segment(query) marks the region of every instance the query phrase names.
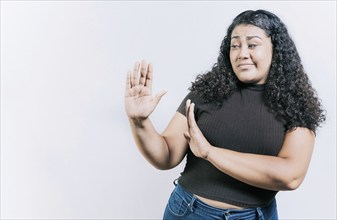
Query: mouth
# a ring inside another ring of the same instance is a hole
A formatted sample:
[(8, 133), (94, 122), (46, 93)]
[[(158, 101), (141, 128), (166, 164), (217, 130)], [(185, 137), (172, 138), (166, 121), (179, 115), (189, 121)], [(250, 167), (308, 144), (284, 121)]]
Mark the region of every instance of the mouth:
[(237, 67), (247, 67), (255, 64), (252, 63), (241, 63), (240, 65), (239, 63)]

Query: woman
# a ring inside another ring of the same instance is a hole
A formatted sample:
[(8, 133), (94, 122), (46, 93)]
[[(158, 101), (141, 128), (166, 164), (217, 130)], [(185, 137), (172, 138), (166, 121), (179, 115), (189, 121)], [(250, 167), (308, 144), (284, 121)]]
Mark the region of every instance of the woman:
[(153, 69), (152, 65), (145, 62), (135, 64), (133, 73), (129, 72), (126, 81), (125, 106), (132, 132), (139, 150), (152, 165), (159, 169), (170, 169), (178, 165), (187, 154), (187, 162), (184, 171), (175, 183), (176, 186), (168, 202), (163, 219), (278, 219), (275, 196), (279, 190), (293, 190), (299, 187), (305, 177), (313, 151), (316, 128), (326, 119), (315, 91), (312, 87), (304, 70), (297, 50), (285, 26), (277, 16), (265, 10), (249, 11), (238, 14), (229, 27), (221, 46), (218, 61), (208, 73), (199, 75), (193, 83), (188, 94), (162, 134), (157, 133), (150, 120), (149, 116), (166, 92), (162, 91), (152, 98), (151, 92)]

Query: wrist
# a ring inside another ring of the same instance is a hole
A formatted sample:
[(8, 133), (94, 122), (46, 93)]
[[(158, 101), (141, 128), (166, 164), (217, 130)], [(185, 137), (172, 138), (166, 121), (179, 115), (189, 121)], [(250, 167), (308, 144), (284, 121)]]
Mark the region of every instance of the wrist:
[(206, 160), (209, 160), (211, 152), (214, 150), (214, 146), (213, 146), (209, 144), (206, 150), (202, 155), (202, 158)]
[(205, 155), (204, 159), (210, 162), (211, 158), (212, 158), (212, 154), (214, 154), (214, 152), (216, 149), (213, 145), (209, 145), (209, 146), (205, 154)]
[(146, 120), (147, 120), (147, 118), (131, 117), (129, 117), (129, 120), (130, 124), (134, 125), (137, 128), (143, 128), (146, 126), (144, 125)]

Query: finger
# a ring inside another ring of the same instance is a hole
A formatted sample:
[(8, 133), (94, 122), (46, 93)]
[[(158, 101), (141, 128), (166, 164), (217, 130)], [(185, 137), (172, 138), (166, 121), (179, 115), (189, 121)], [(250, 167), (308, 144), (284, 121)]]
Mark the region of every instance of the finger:
[(125, 92), (128, 92), (129, 89), (131, 89), (131, 71), (128, 71), (127, 74), (126, 79)]
[(195, 105), (194, 103), (191, 103), (189, 107), (189, 113), (188, 117), (189, 125), (190, 129), (195, 129), (197, 126), (194, 115), (194, 111)]
[(190, 138), (191, 140), (189, 132), (187, 130), (185, 133), (184, 131), (184, 136), (188, 143), (189, 141), (190, 143)]
[(188, 127), (190, 127), (189, 122), (189, 109), (191, 101), (189, 98), (186, 102), (185, 107), (187, 121)]
[(149, 63), (146, 76), (145, 86), (149, 88), (151, 92), (152, 88), (153, 72), (153, 67), (152, 63)]
[(154, 100), (157, 105), (161, 99), (167, 92), (168, 91), (161, 91), (155, 95)]
[(134, 64), (133, 75), (132, 73), (131, 83), (132, 88), (133, 86), (137, 86), (138, 84), (138, 77), (139, 73), (140, 63), (138, 61)]
[(139, 81), (139, 85), (144, 85), (145, 83), (147, 72), (147, 64), (146, 60), (142, 60), (141, 65), (140, 77)]
[(191, 101), (190, 99), (187, 99), (185, 105), (186, 117), (187, 117), (189, 112), (189, 108)]

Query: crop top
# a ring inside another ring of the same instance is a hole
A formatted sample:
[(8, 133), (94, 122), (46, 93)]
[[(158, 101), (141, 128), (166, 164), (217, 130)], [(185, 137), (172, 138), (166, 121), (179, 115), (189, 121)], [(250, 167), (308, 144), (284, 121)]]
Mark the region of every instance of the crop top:
[[(181, 103), (177, 111), (186, 116), (185, 105), (187, 99), (190, 99), (195, 105), (195, 118), (198, 125), (203, 134), (210, 144), (217, 147), (233, 150), (239, 152), (277, 156), (282, 146), (285, 133), (285, 123), (277, 119), (275, 115), (269, 111), (269, 108), (264, 104), (263, 95), (265, 89), (265, 85), (255, 85), (243, 84), (231, 96), (224, 100), (220, 107), (215, 104), (207, 103), (198, 95), (194, 92), (190, 92)], [(187, 191), (202, 197), (242, 207), (262, 207), (267, 205), (273, 201), (277, 191), (268, 190), (252, 186), (235, 179), (219, 170), (209, 162), (203, 159), (196, 157), (189, 148), (187, 154), (187, 158), (185, 167), (178, 181)]]

